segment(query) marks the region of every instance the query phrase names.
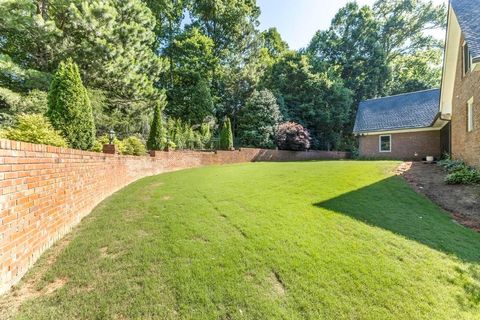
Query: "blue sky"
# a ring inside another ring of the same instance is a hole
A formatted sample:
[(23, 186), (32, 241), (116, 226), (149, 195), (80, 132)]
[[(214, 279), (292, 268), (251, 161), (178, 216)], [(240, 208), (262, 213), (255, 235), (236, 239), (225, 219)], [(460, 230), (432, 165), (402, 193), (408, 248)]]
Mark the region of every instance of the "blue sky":
[[(332, 19), (338, 10), (348, 2), (347, 0), (257, 0), (257, 5), (260, 6), (262, 13), (260, 17), (260, 28), (263, 30), (272, 27), (276, 27), (279, 31), (285, 41), (287, 41), (291, 49), (298, 49), (307, 46), (309, 42), (317, 30), (323, 30), (328, 28)], [(366, 4), (370, 5), (376, 0), (358, 0), (357, 2), (363, 5)], [(442, 3), (447, 0), (432, 0), (436, 3)], [(435, 35), (438, 36), (443, 36), (442, 32)]]

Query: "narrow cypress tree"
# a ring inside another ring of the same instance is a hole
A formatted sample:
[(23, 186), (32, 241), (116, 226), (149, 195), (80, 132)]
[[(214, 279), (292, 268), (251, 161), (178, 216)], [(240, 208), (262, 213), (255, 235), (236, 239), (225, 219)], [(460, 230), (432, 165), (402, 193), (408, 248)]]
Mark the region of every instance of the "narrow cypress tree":
[(150, 150), (164, 150), (166, 146), (167, 142), (167, 132), (163, 125), (163, 122), (161, 108), (158, 103), (155, 108), (154, 113), (153, 119), (150, 130), (149, 137), (147, 143), (147, 148)]
[(230, 119), (227, 117), (224, 121), (221, 132), (220, 133), (220, 138), (219, 145), (221, 150), (232, 150), (233, 148), (233, 136), (231, 124)]
[(48, 109), (47, 114), (54, 128), (60, 131), (66, 139), (71, 147), (86, 150), (91, 148), (95, 139), (95, 128), (92, 109), (86, 88), (83, 85), (77, 65), (69, 58), (65, 62), (61, 62), (52, 79), (48, 96)]

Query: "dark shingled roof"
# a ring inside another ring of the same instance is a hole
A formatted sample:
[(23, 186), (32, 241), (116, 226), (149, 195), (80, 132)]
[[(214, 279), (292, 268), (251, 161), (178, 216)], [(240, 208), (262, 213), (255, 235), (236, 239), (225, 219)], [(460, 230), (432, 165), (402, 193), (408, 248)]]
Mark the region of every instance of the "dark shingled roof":
[(440, 89), (431, 89), (427, 90), (363, 101), (359, 104), (354, 129), (354, 133), (361, 133), (392, 130), (430, 127), (439, 113)]
[(479, 19), (480, 15), (480, 0), (451, 0), (451, 4), (459, 22), (460, 26), (470, 50), (474, 61), (480, 61), (480, 23)]

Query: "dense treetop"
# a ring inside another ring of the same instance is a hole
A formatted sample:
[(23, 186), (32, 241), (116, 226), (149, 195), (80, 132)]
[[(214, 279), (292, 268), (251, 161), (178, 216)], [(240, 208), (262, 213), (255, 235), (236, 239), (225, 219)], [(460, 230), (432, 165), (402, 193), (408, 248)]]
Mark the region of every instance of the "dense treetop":
[[(47, 94), (53, 74), (61, 62), (68, 58), (77, 64), (92, 107), (97, 135), (101, 135), (113, 128), (121, 137), (137, 133), (147, 140), (155, 109), (157, 123), (181, 123), (184, 132), (208, 127), (217, 137), (225, 117), (230, 118), (234, 143), (272, 147), (273, 135), (280, 120), (298, 122), (310, 132), (313, 148), (328, 149), (350, 149), (353, 145), (351, 130), (358, 102), (363, 99), (440, 86), (442, 42), (428, 35), (427, 30), (445, 27), (446, 6), (435, 6), (428, 0), (380, 0), (369, 6), (361, 6), (352, 1), (340, 9), (327, 30), (318, 31), (306, 49), (292, 51), (275, 28), (260, 32), (258, 18), (261, 10), (253, 0), (1, 0), (0, 7), (0, 124), (7, 127), (15, 122), (15, 115), (22, 113), (41, 114), (47, 111)], [(269, 109), (274, 113), (273, 117), (264, 116)]]

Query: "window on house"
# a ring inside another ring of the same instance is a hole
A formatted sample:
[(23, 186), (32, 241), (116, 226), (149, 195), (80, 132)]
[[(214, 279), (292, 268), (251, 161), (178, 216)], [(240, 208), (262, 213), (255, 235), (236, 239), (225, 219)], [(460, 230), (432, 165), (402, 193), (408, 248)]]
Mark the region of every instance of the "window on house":
[(379, 151), (382, 152), (391, 152), (391, 135), (383, 135), (379, 137)]
[(463, 61), (464, 71), (464, 75), (468, 73), (471, 69), (472, 61), (471, 54), (467, 43), (464, 43), (463, 48)]
[(468, 101), (467, 106), (467, 131), (469, 132), (473, 131), (474, 127), (474, 115), (473, 110), (473, 98), (472, 98)]

